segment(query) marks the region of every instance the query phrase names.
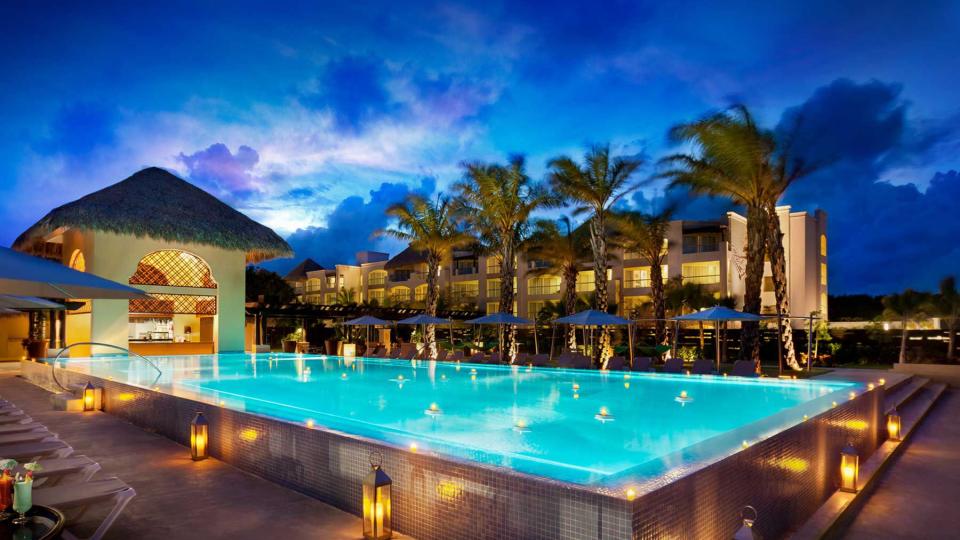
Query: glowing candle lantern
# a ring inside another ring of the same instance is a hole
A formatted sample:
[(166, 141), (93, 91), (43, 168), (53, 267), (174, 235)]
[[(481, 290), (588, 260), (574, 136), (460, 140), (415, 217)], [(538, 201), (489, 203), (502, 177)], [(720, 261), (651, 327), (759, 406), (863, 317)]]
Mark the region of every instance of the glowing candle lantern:
[(354, 357), (356, 354), (356, 344), (350, 343), (343, 343), (343, 357)]
[(760, 537), (753, 528), (755, 522), (758, 516), (756, 510), (751, 506), (746, 506), (741, 512), (742, 525), (735, 533), (732, 540), (759, 540)]
[(693, 398), (689, 396), (687, 392), (684, 389), (679, 395), (675, 397), (675, 401), (676, 401), (682, 405), (684, 405), (693, 401)]
[(850, 442), (841, 450), (841, 483), (840, 490), (845, 492), (854, 493), (858, 492), (859, 457), (856, 450)]
[(209, 426), (207, 421), (201, 412), (197, 412), (191, 423), (190, 434), (191, 452), (191, 456), (194, 461), (202, 460), (208, 458), (208, 428)]
[(886, 382), (884, 378), (880, 378), (878, 382), (879, 385), (881, 386), (885, 385), (885, 381)]
[(599, 411), (595, 416), (595, 419), (603, 423), (609, 422), (614, 420), (613, 414), (612, 416), (606, 406), (602, 406)]
[(84, 387), (82, 395), (83, 397), (83, 411), (94, 411), (96, 402), (96, 390), (89, 380)]
[(429, 407), (425, 411), (426, 414), (435, 417), (441, 415), (442, 411), (436, 403), (431, 403)]
[(901, 441), (901, 417), (895, 408), (888, 416), (887, 421), (888, 436), (891, 441)]
[(382, 455), (377, 452), (371, 454), (370, 459), (372, 470), (364, 479), (362, 488), (363, 504), (363, 537), (368, 540), (384, 540), (392, 538), (391, 517), (391, 490), (392, 482), (388, 475), (382, 470)]

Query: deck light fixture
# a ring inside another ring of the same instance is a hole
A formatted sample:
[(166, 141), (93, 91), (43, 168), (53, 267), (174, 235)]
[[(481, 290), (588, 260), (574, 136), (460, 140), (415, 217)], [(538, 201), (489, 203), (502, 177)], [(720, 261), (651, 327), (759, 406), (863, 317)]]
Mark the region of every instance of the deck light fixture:
[(754, 531), (753, 526), (758, 516), (756, 509), (751, 506), (745, 506), (741, 511), (742, 526), (734, 533), (733, 540), (759, 540), (760, 536)]
[(363, 508), (363, 537), (368, 540), (385, 540), (392, 538), (391, 517), (391, 488), (392, 482), (388, 475), (381, 469), (383, 457), (379, 452), (373, 452), (370, 456), (371, 471), (365, 478), (362, 486)]
[(82, 396), (83, 406), (83, 411), (86, 412), (95, 410), (96, 400), (96, 391), (91, 382), (88, 381), (83, 388)]
[(190, 434), (191, 452), (191, 456), (194, 461), (205, 460), (208, 456), (208, 422), (201, 412), (198, 411), (191, 423)]
[(897, 410), (893, 409), (889, 414), (887, 420), (888, 438), (893, 441), (901, 441), (901, 417)]
[(840, 490), (849, 493), (856, 493), (858, 489), (859, 459), (858, 454), (851, 441), (841, 450), (841, 462), (840, 466), (841, 472), (841, 483)]

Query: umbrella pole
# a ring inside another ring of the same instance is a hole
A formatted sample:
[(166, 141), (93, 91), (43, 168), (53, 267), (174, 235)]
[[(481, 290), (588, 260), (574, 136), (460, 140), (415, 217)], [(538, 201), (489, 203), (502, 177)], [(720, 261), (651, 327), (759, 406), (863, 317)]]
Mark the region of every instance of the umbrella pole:
[(781, 336), (782, 329), (781, 328), (781, 316), (778, 312), (777, 321), (777, 336), (778, 370), (778, 375), (782, 375), (783, 370), (783, 366)]
[(554, 350), (554, 344), (556, 332), (556, 322), (552, 326), (552, 332), (551, 336), (550, 345), (549, 361), (552, 365)]
[(812, 361), (812, 345), (814, 337), (813, 336), (813, 315), (810, 315), (809, 322), (808, 330), (807, 349), (807, 369), (808, 373), (811, 369)]
[(718, 374), (720, 371), (720, 360), (721, 356), (720, 347), (720, 331), (719, 333), (720, 325), (720, 321), (715, 321), (715, 329), (714, 327), (715, 335), (715, 345), (716, 369)]
[(676, 357), (677, 352), (677, 348), (679, 337), (680, 324), (679, 320), (675, 320), (675, 329), (673, 339), (672, 349), (671, 353), (671, 357)]
[(537, 327), (536, 320), (533, 325), (533, 334), (535, 349), (535, 355), (539, 355), (539, 350), (537, 334)]
[(628, 330), (628, 348), (629, 352), (628, 357), (630, 370), (632, 370), (634, 365), (633, 335), (633, 329), (632, 325), (628, 322), (627, 332)]

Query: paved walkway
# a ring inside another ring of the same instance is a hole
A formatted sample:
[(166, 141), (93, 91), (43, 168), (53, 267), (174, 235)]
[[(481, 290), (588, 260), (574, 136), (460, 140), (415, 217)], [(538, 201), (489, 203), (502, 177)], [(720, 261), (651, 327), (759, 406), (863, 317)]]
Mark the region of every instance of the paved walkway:
[[(106, 538), (119, 539), (135, 538), (139, 540), (184, 538), (239, 539), (355, 539), (362, 536), (360, 519), (309, 497), (245, 473), (231, 466), (213, 459), (200, 462), (190, 461), (188, 449), (158, 435), (151, 433), (105, 413), (70, 413), (52, 410), (48, 392), (17, 377), (12, 370), (0, 369), (0, 395), (16, 404), (74, 448), (76, 454), (83, 454), (100, 463), (103, 469), (96, 476), (117, 476), (136, 489), (137, 494)], [(91, 509), (79, 526), (79, 533), (89, 533), (103, 515)]]
[(845, 538), (853, 540), (894, 539), (952, 539), (960, 537), (960, 514), (957, 510), (957, 504), (960, 499), (960, 421), (960, 390), (947, 390), (910, 440), (909, 445), (885, 473), (876, 489), (846, 532)]

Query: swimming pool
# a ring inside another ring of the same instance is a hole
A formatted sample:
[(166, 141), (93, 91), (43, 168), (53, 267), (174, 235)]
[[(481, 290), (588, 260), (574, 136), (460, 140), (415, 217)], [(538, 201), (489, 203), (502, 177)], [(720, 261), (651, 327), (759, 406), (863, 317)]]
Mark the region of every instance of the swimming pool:
[(151, 357), (163, 374), (155, 381), (156, 372), (142, 360), (114, 356), (63, 360), (67, 369), (238, 410), (374, 439), (419, 453), (447, 455), (571, 483), (604, 486), (656, 482), (659, 477), (715, 461), (826, 410), (861, 390), (856, 383), (653, 374), (373, 359), (284, 354), (223, 354), (215, 355)]

